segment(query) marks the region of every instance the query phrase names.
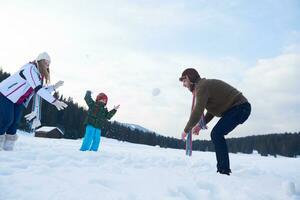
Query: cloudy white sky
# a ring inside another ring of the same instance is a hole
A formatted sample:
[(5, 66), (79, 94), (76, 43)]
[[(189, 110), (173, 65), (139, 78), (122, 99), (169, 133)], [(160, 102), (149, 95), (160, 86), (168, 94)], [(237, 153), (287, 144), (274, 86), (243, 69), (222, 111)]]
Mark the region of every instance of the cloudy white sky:
[[(121, 122), (138, 124), (166, 136), (179, 137), (189, 117), (191, 104), (191, 95), (177, 79), (186, 67), (195, 67), (202, 77), (221, 79), (231, 84), (244, 93), (252, 105), (252, 114), (247, 122), (231, 133), (228, 137), (239, 137), (248, 135), (300, 131), (299, 119), (300, 115), (300, 0), (257, 0), (251, 1), (237, 0), (219, 1), (215, 0), (163, 1), (142, 1), (138, 0), (120, 1), (73, 0), (65, 1), (53, 0), (49, 1), (29, 0), (0, 0), (0, 66), (7, 72), (14, 73), (25, 63), (32, 60), (42, 51), (47, 51), (52, 58), (51, 69), (52, 83), (62, 79), (66, 83), (60, 90), (66, 97), (70, 96), (82, 106), (86, 106), (83, 99), (86, 90), (93, 90), (93, 98), (100, 92), (104, 92), (109, 96), (108, 109), (118, 104), (122, 105), (114, 119)], [(209, 131), (204, 131), (198, 139), (209, 139)], [(157, 96), (152, 96), (152, 90), (159, 87), (161, 93)], [(211, 129), (218, 119), (214, 119), (209, 126)]]

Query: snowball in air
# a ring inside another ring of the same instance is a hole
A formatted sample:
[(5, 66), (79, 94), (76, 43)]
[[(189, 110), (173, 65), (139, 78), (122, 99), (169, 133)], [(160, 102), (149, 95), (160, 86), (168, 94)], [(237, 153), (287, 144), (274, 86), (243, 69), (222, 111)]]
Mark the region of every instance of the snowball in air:
[(158, 88), (154, 88), (152, 91), (152, 95), (154, 96), (158, 96), (160, 93), (160, 89)]

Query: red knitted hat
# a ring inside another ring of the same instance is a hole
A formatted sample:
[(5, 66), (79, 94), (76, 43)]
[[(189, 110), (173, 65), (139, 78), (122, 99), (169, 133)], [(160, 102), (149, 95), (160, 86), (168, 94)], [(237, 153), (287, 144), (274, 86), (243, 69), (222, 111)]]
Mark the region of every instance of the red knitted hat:
[(105, 100), (106, 104), (108, 100), (108, 99), (107, 95), (103, 93), (99, 93), (96, 98), (96, 101)]

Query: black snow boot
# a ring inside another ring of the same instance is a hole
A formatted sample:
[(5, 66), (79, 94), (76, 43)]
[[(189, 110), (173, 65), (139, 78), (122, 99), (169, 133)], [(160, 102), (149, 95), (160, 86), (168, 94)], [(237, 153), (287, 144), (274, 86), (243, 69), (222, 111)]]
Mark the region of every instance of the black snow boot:
[(230, 174), (231, 173), (232, 173), (230, 169), (219, 169), (218, 168), (217, 173), (224, 174), (229, 176)]

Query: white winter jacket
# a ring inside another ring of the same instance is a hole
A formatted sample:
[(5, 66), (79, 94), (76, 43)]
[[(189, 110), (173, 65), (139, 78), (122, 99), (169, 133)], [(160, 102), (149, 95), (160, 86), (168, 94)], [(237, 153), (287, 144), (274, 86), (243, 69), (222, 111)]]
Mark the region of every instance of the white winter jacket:
[(36, 93), (44, 99), (50, 103), (53, 103), (56, 99), (50, 94), (54, 90), (53, 86), (47, 87), (42, 87), (42, 80), (41, 75), (38, 70), (34, 63), (28, 63), (23, 66), (19, 71), (7, 78), (0, 83), (0, 92), (6, 97), (14, 103), (19, 104), (24, 104), (26, 108), (28, 104), (34, 93)]

